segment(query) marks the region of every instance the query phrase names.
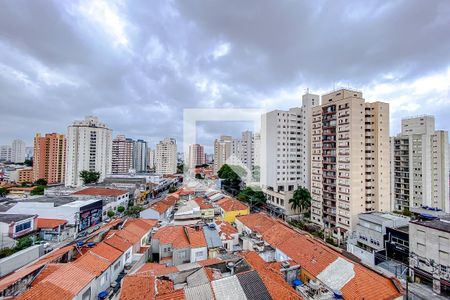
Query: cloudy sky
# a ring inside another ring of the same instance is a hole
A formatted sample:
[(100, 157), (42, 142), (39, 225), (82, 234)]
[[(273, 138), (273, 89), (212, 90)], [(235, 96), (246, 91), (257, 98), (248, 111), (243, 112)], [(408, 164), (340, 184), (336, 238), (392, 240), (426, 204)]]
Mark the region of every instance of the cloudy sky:
[[(182, 116), (184, 108), (235, 108), (284, 109), (300, 105), (301, 96), (307, 88), (318, 94), (343, 86), (362, 90), (367, 101), (383, 100), (391, 103), (391, 134), (398, 133), (401, 117), (423, 114), (435, 114), (437, 128), (450, 130), (450, 0), (358, 1), (284, 1), (280, 0), (174, 1), (96, 1), (37, 1), (9, 0), (2, 2), (0, 13), (0, 144), (10, 143), (14, 138), (20, 138), (31, 144), (35, 132), (64, 132), (72, 121), (92, 114), (97, 116), (118, 134), (144, 139), (154, 144), (166, 135), (182, 139)], [(248, 123), (201, 122), (197, 130), (201, 143), (209, 144), (221, 133), (238, 135), (241, 129), (252, 128)]]

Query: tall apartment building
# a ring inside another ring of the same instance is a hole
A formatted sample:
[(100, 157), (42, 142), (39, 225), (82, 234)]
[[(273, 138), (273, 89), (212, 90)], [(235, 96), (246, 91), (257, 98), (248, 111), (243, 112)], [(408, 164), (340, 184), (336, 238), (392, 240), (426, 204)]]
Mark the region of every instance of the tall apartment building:
[(254, 166), (260, 166), (261, 148), (261, 138), (260, 133), (254, 133), (253, 152), (253, 162)]
[(240, 153), (239, 157), (244, 165), (246, 166), (249, 171), (253, 170), (254, 164), (254, 135), (252, 131), (246, 131), (242, 132), (241, 139), (238, 141), (240, 149)]
[(133, 151), (133, 167), (136, 171), (137, 172), (146, 172), (147, 170), (147, 151), (148, 147), (147, 146), (147, 142), (140, 139), (139, 139), (134, 142)]
[(128, 173), (133, 167), (133, 146), (134, 144), (132, 139), (127, 138), (123, 135), (119, 135), (112, 141), (112, 173), (115, 174)]
[(232, 154), (238, 151), (238, 147), (236, 141), (233, 141), (233, 138), (230, 136), (226, 136), (224, 135), (214, 141), (214, 172), (217, 173), (220, 169), (226, 162)]
[(34, 180), (45, 179), (50, 184), (64, 183), (65, 176), (66, 156), (66, 139), (63, 134), (53, 133), (46, 134), (43, 137), (40, 133), (36, 133), (34, 140), (33, 176)]
[(100, 122), (97, 117), (89, 116), (81, 121), (75, 121), (72, 125), (68, 126), (67, 145), (65, 186), (81, 186), (83, 183), (79, 173), (84, 170), (100, 172), (100, 183), (104, 179), (107, 174), (111, 174), (112, 162), (112, 130), (108, 128), (106, 124)]
[(148, 168), (154, 170), (156, 166), (156, 161), (155, 163), (156, 157), (156, 151), (154, 149), (148, 148), (147, 151), (147, 164)]
[(277, 110), (263, 114), (261, 124), (261, 133), (260, 152), (261, 156), (260, 165), (261, 187), (267, 198), (268, 204), (278, 210), (282, 215), (287, 216), (298, 213), (298, 211), (292, 211), (289, 201), (292, 197), (295, 190), (299, 187), (305, 187), (310, 191), (310, 169), (311, 165), (310, 156), (310, 142), (311, 119), (312, 109), (320, 104), (320, 96), (308, 93), (302, 96), (302, 106), (293, 108), (286, 111), (282, 110)]
[(189, 168), (194, 168), (198, 165), (202, 165), (206, 163), (206, 159), (204, 149), (205, 148), (201, 145), (197, 144), (193, 144), (189, 146), (188, 160), (188, 164)]
[(11, 161), (12, 157), (12, 147), (9, 145), (4, 145), (0, 146), (0, 160), (5, 161)]
[(339, 239), (345, 238), (347, 233), (356, 226), (359, 213), (374, 211), (390, 211), (389, 140), (389, 104), (381, 102), (366, 103), (361, 92), (345, 89), (341, 89), (322, 96), (322, 105), (312, 109), (312, 142), (311, 192), (312, 198), (311, 215), (312, 221), (324, 227), (327, 233)]
[(448, 131), (435, 130), (435, 120), (433, 116), (421, 116), (402, 120), (402, 132), (397, 136), (391, 138), (391, 193), (393, 210), (411, 209), (425, 206), (442, 209), (446, 212), (450, 212), (449, 188), (449, 168)]
[(171, 174), (175, 174), (177, 171), (177, 146), (175, 138), (165, 138), (164, 140), (157, 144), (156, 149), (156, 173), (162, 175)]
[(13, 139), (11, 150), (11, 161), (15, 163), (23, 163), (25, 160), (26, 152), (25, 154), (26, 145), (24, 141), (19, 139), (15, 139), (14, 141)]

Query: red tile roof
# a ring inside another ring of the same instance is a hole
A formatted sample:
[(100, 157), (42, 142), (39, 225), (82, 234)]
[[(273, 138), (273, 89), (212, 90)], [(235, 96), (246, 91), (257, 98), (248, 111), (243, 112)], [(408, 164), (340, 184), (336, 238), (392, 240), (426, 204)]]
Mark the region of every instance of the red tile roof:
[(70, 292), (50, 282), (42, 282), (35, 288), (31, 288), (27, 290), (22, 294), (15, 298), (19, 300), (69, 300), (73, 299), (74, 295)]
[(113, 197), (122, 196), (120, 195), (128, 194), (128, 191), (119, 189), (107, 188), (91, 187), (89, 187), (82, 190), (73, 193), (73, 195), (79, 195), (100, 196), (109, 196)]
[(44, 267), (44, 268), (34, 280), (33, 279), (32, 286), (38, 285), (36, 284), (40, 283), (40, 282), (51, 274), (58, 270), (64, 265), (60, 264), (48, 264), (48, 265)]
[[(316, 239), (305, 233), (300, 233), (281, 221), (272, 218), (262, 213), (238, 217), (238, 220), (251, 229), (255, 230), (263, 235), (263, 239), (271, 245), (279, 249), (292, 259), (311, 275), (317, 276), (338, 258), (342, 258), (353, 264), (355, 275), (341, 290), (345, 299), (386, 299), (395, 298), (401, 295), (401, 293), (392, 279), (383, 276), (372, 270), (371, 270), (360, 264), (350, 261), (338, 252), (325, 244), (321, 241)], [(373, 298), (379, 290), (380, 294)]]
[(106, 259), (94, 254), (93, 253), (89, 251), (74, 262), (74, 266), (75, 265), (80, 268), (91, 273), (97, 277), (103, 273), (104, 271), (108, 269), (111, 264), (111, 262)]
[(304, 299), (299, 295), (295, 291), (281, 276), (281, 275), (274, 270), (270, 268), (268, 264), (255, 252), (245, 252), (240, 253), (258, 274), (262, 280), (272, 298), (275, 299)]
[(105, 239), (103, 242), (123, 252), (127, 251), (131, 246), (132, 248), (132, 244), (128, 241), (115, 234), (113, 234)]
[(154, 276), (147, 274), (136, 274), (132, 275), (128, 275), (124, 277), (120, 294), (120, 300), (133, 300), (150, 299), (154, 299), (155, 289), (155, 281)]
[(138, 269), (136, 273), (138, 273), (150, 271), (154, 271), (166, 268), (166, 266), (161, 264), (155, 263), (146, 263), (139, 269)]
[(178, 289), (171, 292), (161, 295), (160, 294), (156, 295), (156, 300), (182, 300), (186, 299), (184, 290), (182, 289)]
[(204, 210), (202, 209), (212, 209), (214, 208), (212, 204), (208, 203), (206, 203), (204, 198), (200, 197), (195, 198), (194, 200), (200, 208), (200, 209)]
[(191, 247), (196, 248), (207, 247), (207, 243), (202, 229), (201, 228), (198, 230), (188, 227), (186, 227), (186, 231), (189, 242), (191, 246)]
[(90, 251), (97, 255), (106, 259), (111, 263), (115, 262), (118, 259), (122, 256), (123, 252), (120, 251), (104, 242), (100, 242), (91, 249)]
[(166, 212), (171, 206), (164, 202), (160, 201), (158, 202), (153, 204), (148, 208), (150, 208), (156, 211), (160, 214), (162, 214)]
[(218, 204), (223, 210), (228, 212), (233, 211), (237, 211), (244, 210), (248, 209), (248, 206), (244, 204), (240, 201), (239, 200), (228, 197), (222, 199), (217, 202)]
[(215, 222), (219, 235), (224, 237), (227, 240), (233, 239), (233, 235), (237, 234), (238, 232), (236, 228), (232, 226), (229, 222), (223, 221), (217, 220), (219, 221), (215, 221)]
[(160, 245), (168, 244), (172, 244), (172, 248), (176, 249), (189, 247), (190, 243), (185, 233), (183, 226), (167, 226), (161, 228), (154, 234), (152, 238), (160, 240)]
[(40, 218), (37, 218), (37, 228), (40, 229), (52, 229), (56, 228), (61, 225), (63, 225), (67, 223), (67, 220), (59, 219)]

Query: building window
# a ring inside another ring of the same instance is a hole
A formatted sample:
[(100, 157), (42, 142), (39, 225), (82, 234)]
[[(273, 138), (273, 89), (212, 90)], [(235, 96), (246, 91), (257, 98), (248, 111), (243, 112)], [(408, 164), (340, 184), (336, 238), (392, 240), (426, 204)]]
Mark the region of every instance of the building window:
[(29, 221), (18, 225), (16, 225), (15, 230), (16, 233), (26, 230), (30, 228), (31, 228), (31, 221)]

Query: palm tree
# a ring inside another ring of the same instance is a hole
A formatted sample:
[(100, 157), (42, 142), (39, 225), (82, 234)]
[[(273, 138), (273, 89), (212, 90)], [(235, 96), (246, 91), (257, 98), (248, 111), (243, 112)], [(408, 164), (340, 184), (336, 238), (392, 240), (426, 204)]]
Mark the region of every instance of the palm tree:
[(311, 197), (310, 193), (307, 189), (303, 187), (299, 187), (294, 193), (292, 198), (288, 201), (291, 205), (291, 209), (295, 211), (295, 210), (300, 209), (300, 211), (307, 209), (311, 206)]

